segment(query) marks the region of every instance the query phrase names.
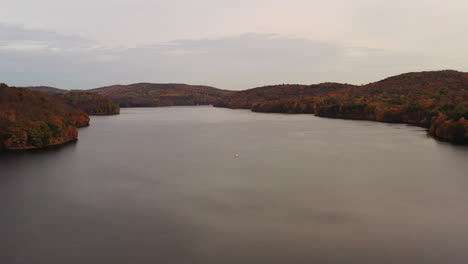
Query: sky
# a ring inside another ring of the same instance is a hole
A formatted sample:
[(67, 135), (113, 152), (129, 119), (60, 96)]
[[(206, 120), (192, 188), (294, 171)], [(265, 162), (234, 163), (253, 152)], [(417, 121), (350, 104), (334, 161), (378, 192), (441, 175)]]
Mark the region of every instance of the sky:
[(0, 82), (18, 86), (44, 85), (67, 89), (89, 89), (108, 85), (145, 82), (203, 84), (226, 89), (239, 90), (272, 84), (293, 83), (311, 84), (329, 81), (362, 84), (405, 72), (450, 69), (468, 72), (468, 1), (464, 0), (287, 0), (116, 0), (2, 0), (0, 11)]

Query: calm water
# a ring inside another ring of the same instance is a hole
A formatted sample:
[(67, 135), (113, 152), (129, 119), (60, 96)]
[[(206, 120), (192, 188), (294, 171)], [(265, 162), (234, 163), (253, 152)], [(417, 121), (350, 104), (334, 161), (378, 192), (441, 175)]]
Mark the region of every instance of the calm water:
[(422, 128), (373, 122), (324, 119), (308, 115), (264, 114), (208, 107), (170, 107), (166, 108), (123, 109), (121, 116), (93, 117), (91, 127), (80, 130), (80, 142), (53, 150), (0, 156), (0, 263), (51, 264), (152, 263), (217, 263), (322, 263), (397, 264), (468, 263), (468, 148), (438, 142), (428, 137)]

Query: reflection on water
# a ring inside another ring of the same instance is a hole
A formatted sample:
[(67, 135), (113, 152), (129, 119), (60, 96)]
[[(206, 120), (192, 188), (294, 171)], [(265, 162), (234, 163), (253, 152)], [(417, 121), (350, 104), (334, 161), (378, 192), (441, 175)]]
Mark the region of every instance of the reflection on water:
[(171, 107), (159, 108), (123, 109), (120, 116), (93, 118), (91, 127), (80, 130), (80, 142), (51, 150), (0, 155), (0, 263), (326, 263), (468, 263), (468, 209), (468, 148), (439, 142), (427, 137), (424, 129), (403, 125), (317, 118), (311, 115), (264, 114), (208, 107)]

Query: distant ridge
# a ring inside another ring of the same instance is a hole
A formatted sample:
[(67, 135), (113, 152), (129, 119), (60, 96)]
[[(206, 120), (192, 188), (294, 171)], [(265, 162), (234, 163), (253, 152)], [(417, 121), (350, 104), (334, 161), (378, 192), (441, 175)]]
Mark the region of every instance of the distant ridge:
[(97, 93), (110, 99), (117, 103), (122, 107), (153, 107), (166, 106), (189, 105), (206, 105), (213, 104), (223, 97), (228, 96), (234, 93), (233, 91), (224, 90), (208, 86), (198, 85), (193, 85), (170, 83), (166, 84), (150, 83), (134, 83), (136, 84), (122, 85), (114, 85), (88, 90), (91, 92)]
[(310, 85), (292, 84), (272, 85), (245, 90), (237, 92), (229, 96), (222, 98), (215, 103), (215, 106), (220, 107), (224, 107), (236, 109), (251, 109), (255, 106), (264, 103), (281, 100), (296, 100), (324, 95), (356, 86), (347, 84), (333, 83), (324, 83), (320, 84)]
[(42, 92), (47, 94), (54, 95), (61, 97), (64, 101), (70, 105), (81, 109), (90, 115), (115, 115), (120, 113), (120, 107), (111, 100), (102, 96), (98, 94), (89, 92), (85, 90), (68, 90), (45, 86), (32, 86), (28, 87), (19, 87), (21, 88), (36, 91)]
[[(102, 96), (112, 101), (122, 107), (154, 107), (167, 106), (190, 105), (208, 105), (216, 103), (220, 99), (234, 93), (234, 91), (224, 90), (213, 87), (201, 85), (193, 85), (174, 83), (152, 83), (143, 82), (126, 85), (113, 85), (87, 90), (68, 90), (45, 86), (38, 86), (20, 87), (23, 88), (58, 95), (62, 94), (67, 94), (71, 92), (76, 93), (93, 93), (97, 96)], [(91, 112), (89, 114), (95, 114)]]
[(19, 88), (23, 88), (37, 91), (44, 92), (50, 94), (59, 94), (64, 93), (69, 91), (70, 90), (61, 89), (53, 87), (45, 86), (29, 86), (25, 87), (17, 87)]

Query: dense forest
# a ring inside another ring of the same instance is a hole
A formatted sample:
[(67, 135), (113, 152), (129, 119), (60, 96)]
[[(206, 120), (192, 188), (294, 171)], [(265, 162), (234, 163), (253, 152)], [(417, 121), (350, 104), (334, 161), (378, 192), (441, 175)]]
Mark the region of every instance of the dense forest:
[(66, 90), (53, 87), (45, 86), (29, 86), (25, 87), (17, 87), (19, 88), (23, 88), (38, 91), (50, 94), (62, 94), (67, 92), (70, 90)]
[(5, 84), (0, 84), (0, 149), (29, 149), (61, 144), (72, 141), (77, 139), (78, 133), (78, 127), (89, 126), (89, 116), (83, 111), (69, 105), (60, 97), (32, 90), (9, 87)]
[(120, 113), (120, 109), (119, 105), (113, 102), (113, 101), (98, 94), (80, 90), (71, 90), (73, 91), (44, 86), (32, 86), (30, 87), (20, 87), (27, 89), (43, 92), (49, 94), (56, 95), (64, 98), (67, 103), (75, 107), (77, 107), (83, 110), (90, 115), (114, 115)]
[(214, 103), (221, 98), (235, 93), (232, 91), (223, 90), (212, 87), (181, 84), (165, 84), (143, 83), (135, 83), (137, 84), (125, 85), (116, 85), (89, 90), (87, 91), (99, 94), (113, 101), (123, 107), (152, 107), (167, 106), (190, 105), (209, 105)]
[[(65, 95), (70, 103), (80, 106), (84, 106), (84, 110), (91, 114), (115, 114), (118, 110), (114, 106), (110, 106), (112, 102), (117, 104), (121, 107), (148, 107), (171, 106), (194, 105), (208, 105), (213, 104), (221, 98), (232, 95), (234, 91), (223, 90), (207, 86), (180, 84), (137, 83), (128, 85), (115, 85), (87, 90), (68, 90), (45, 86), (39, 86), (21, 87), (51, 94), (61, 95)], [(91, 101), (96, 106), (102, 107), (98, 109), (93, 108)], [(93, 93), (97, 96), (95, 98), (91, 97)], [(104, 98), (110, 101), (105, 103)], [(109, 110), (107, 113), (105, 109)]]
[[(285, 108), (284, 111), (282, 104), (287, 103), (291, 101), (295, 101), (313, 98), (319, 96), (321, 96), (345, 89), (354, 86), (346, 84), (332, 83), (325, 83), (317, 85), (309, 85), (291, 84), (275, 85), (255, 88), (234, 93), (230, 96), (222, 98), (215, 103), (214, 106), (221, 107), (226, 107), (234, 109), (252, 109), (261, 105), (265, 107), (265, 111), (259, 111), (262, 112), (295, 112), (294, 110)], [(311, 109), (304, 109), (305, 112), (312, 111)]]
[(371, 120), (387, 122), (412, 124), (428, 128), (429, 133), (437, 138), (455, 143), (468, 144), (468, 73), (453, 71), (408, 73), (388, 78), (381, 81), (361, 86), (356, 86), (344, 84), (332, 84), (328, 83), (308, 86), (298, 85), (284, 85), (264, 87), (242, 91), (218, 101), (214, 106), (234, 108), (245, 108), (260, 112), (293, 113), (313, 113), (319, 116), (337, 118)]
[(0, 132), (1, 148), (14, 149), (34, 148), (58, 144), (76, 139), (77, 135), (77, 127), (89, 125), (89, 115), (101, 115), (118, 114), (120, 110), (119, 105), (123, 107), (149, 107), (183, 105), (202, 105), (213, 104), (218, 107), (250, 109), (257, 112), (292, 113), (308, 113), (323, 117), (368, 120), (397, 123), (405, 123), (425, 127), (431, 135), (439, 139), (461, 144), (468, 144), (468, 73), (448, 71), (408, 73), (392, 77), (362, 86), (334, 83), (326, 83), (311, 85), (278, 85), (261, 87), (237, 92), (223, 90), (206, 86), (196, 86), (180, 84), (162, 84), (140, 83), (129, 85), (118, 85), (83, 91), (71, 91), (42, 86), (20, 89), (1, 84), (0, 95)]
[(120, 113), (120, 109), (119, 105), (108, 99), (98, 94), (89, 92), (79, 92), (73, 91), (58, 95), (64, 98), (65, 102), (71, 105), (81, 109), (90, 115), (115, 115)]

